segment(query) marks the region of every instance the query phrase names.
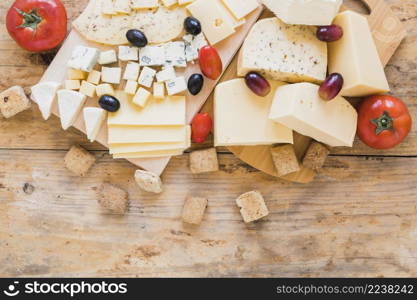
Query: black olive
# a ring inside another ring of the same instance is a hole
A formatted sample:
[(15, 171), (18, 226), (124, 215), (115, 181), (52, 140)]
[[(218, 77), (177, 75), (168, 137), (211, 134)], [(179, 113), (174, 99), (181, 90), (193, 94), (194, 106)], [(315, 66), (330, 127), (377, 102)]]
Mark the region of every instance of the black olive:
[(201, 33), (202, 29), (201, 24), (199, 20), (193, 17), (187, 17), (184, 22), (184, 27), (186, 31), (190, 34), (195, 36)]
[(199, 94), (202, 89), (204, 82), (204, 77), (200, 74), (192, 74), (188, 81), (188, 88), (189, 92), (193, 95), (195, 95)]
[(140, 48), (145, 47), (148, 43), (147, 37), (145, 35), (142, 31), (136, 29), (132, 29), (128, 31), (127, 30), (126, 37), (131, 44), (135, 46)]
[(112, 96), (108, 95), (104, 95), (100, 97), (99, 101), (99, 105), (105, 110), (111, 112), (115, 112), (119, 110), (120, 108), (120, 104), (119, 100)]

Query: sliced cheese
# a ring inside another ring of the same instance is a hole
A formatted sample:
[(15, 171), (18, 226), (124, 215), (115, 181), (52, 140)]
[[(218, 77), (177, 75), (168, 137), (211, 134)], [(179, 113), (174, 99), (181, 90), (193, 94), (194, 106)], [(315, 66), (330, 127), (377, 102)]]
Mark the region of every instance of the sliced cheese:
[(131, 0), (112, 0), (114, 1), (113, 6), (114, 9), (117, 13), (128, 14), (131, 12), (130, 1)]
[(256, 0), (222, 0), (225, 5), (230, 11), (234, 16), (235, 18), (239, 19), (243, 18), (250, 13), (259, 7), (259, 2)]
[(63, 129), (66, 130), (73, 125), (77, 118), (85, 102), (87, 97), (81, 93), (75, 91), (67, 90), (59, 90), (57, 93), (58, 102), (58, 106), (61, 123)]
[(175, 156), (183, 155), (184, 149), (177, 149), (175, 150), (163, 150), (159, 151), (139, 152), (133, 153), (115, 154), (114, 153), (113, 158), (118, 159), (124, 159), (145, 158), (154, 158), (158, 157)]
[(162, 143), (181, 142), (185, 140), (187, 134), (187, 130), (186, 126), (124, 126), (110, 125), (108, 130), (109, 136), (108, 142), (111, 144), (140, 143)]
[(263, 4), (267, 7), (278, 17), (283, 21), (288, 24), (314, 25), (318, 26), (323, 25), (330, 25), (342, 6), (343, 0), (291, 0), (262, 0)]
[(117, 14), (117, 13), (114, 8), (113, 1), (114, 0), (102, 0), (102, 13), (108, 15), (113, 15)]
[(283, 125), (277, 124), (268, 119), (268, 116), (275, 89), (285, 83), (275, 82), (271, 82), (272, 88), (272, 92), (266, 97), (260, 97), (254, 94), (246, 85), (244, 79), (236, 79), (219, 84), (216, 88), (214, 96), (214, 134), (215, 146), (255, 145), (265, 145), (277, 143), (293, 143), (293, 138), (292, 131)]
[(300, 83), (296, 84), (283, 86), (278, 88), (275, 94), (273, 103), (270, 114), (270, 119), (276, 122), (284, 125), (298, 132), (303, 135), (309, 136), (318, 141), (334, 147), (341, 146), (346, 146), (351, 147), (353, 143), (357, 126), (357, 112), (351, 104), (340, 95), (331, 101), (325, 101), (320, 98), (318, 92), (320, 86), (309, 83)]
[(104, 122), (107, 115), (107, 112), (101, 108), (95, 107), (87, 107), (83, 109), (83, 113), (87, 137), (90, 141), (90, 142), (94, 142)]
[(157, 8), (158, 6), (158, 0), (131, 0), (131, 8), (134, 9), (138, 9), (153, 8)]
[(359, 97), (388, 92), (389, 87), (384, 70), (377, 51), (367, 19), (363, 16), (351, 11), (345, 11), (337, 16), (333, 23), (342, 27), (344, 32), (343, 37), (339, 40), (329, 44), (329, 73), (339, 72), (344, 78), (344, 85), (341, 94), (342, 96)]
[(116, 96), (120, 103), (120, 109), (114, 113), (109, 113), (108, 120), (108, 125), (141, 125), (146, 126), (169, 125), (185, 125), (186, 107), (186, 100), (184, 96), (179, 96), (167, 97), (163, 100), (151, 98), (146, 107), (142, 109), (140, 108), (132, 102), (132, 96), (127, 95), (123, 92), (117, 91)]
[(327, 44), (318, 40), (315, 33), (316, 29), (310, 26), (294, 25), (288, 25), (284, 23), (277, 18), (270, 18), (261, 20), (255, 24), (245, 41), (240, 52), (238, 62), (238, 76), (244, 76), (251, 71), (256, 71), (271, 79), (288, 82), (301, 82), (305, 81), (309, 82), (320, 83), (325, 79), (327, 70)]
[(31, 97), (33, 101), (37, 104), (41, 112), (44, 119), (46, 120), (50, 118), (52, 108), (54, 104), (56, 98), (56, 94), (61, 84), (57, 82), (41, 82), (31, 88)]

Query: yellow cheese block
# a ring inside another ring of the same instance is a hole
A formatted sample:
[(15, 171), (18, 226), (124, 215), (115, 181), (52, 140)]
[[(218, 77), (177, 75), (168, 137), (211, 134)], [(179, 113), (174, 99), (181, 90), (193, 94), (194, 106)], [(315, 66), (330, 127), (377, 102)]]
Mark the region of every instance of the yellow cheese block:
[(380, 93), (384, 93), (389, 91), (389, 87), (369, 26), (367, 19), (363, 16), (351, 11), (346, 11), (337, 15), (333, 23), (342, 27), (344, 32), (343, 37), (338, 41), (329, 44), (329, 72), (332, 73), (336, 72), (341, 74), (344, 78), (344, 85), (341, 94), (342, 96), (359, 97)]
[(108, 129), (108, 143), (111, 144), (139, 143), (162, 143), (181, 142), (185, 141), (187, 134), (187, 126), (126, 126), (110, 125)]
[(116, 91), (116, 97), (120, 102), (121, 105), (119, 110), (114, 113), (109, 113), (108, 120), (108, 125), (147, 125), (151, 126), (162, 125), (183, 125), (187, 122), (185, 120), (186, 112), (186, 102), (184, 96), (173, 96), (165, 97), (163, 100), (152, 97), (144, 109), (132, 103), (132, 96), (120, 91)]
[(145, 158), (151, 158), (160, 157), (173, 156), (182, 155), (184, 151), (184, 149), (178, 149), (176, 150), (163, 150), (159, 151), (139, 152), (133, 153), (115, 154), (114, 153), (113, 158), (118, 159), (124, 159)]
[(215, 146), (261, 145), (266, 145), (278, 143), (293, 143), (293, 139), (292, 130), (280, 124), (278, 124), (268, 119), (270, 108), (276, 89), (285, 83), (274, 81), (270, 81), (272, 90), (268, 96), (264, 97), (260, 97), (254, 94), (246, 85), (244, 79), (237, 79), (225, 82), (218, 85), (215, 91), (214, 100), (215, 128), (214, 132), (215, 138)]

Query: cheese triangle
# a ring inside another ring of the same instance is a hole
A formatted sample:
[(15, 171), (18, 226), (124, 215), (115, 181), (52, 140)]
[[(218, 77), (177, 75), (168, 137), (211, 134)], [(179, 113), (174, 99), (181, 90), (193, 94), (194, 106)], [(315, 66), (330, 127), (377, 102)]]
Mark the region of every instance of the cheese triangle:
[(65, 130), (72, 126), (80, 112), (85, 102), (87, 97), (79, 92), (68, 90), (60, 90), (57, 92), (58, 98), (58, 105), (62, 128)]
[(43, 117), (46, 121), (50, 117), (53, 106), (56, 98), (56, 94), (61, 84), (57, 82), (41, 82), (31, 88), (31, 97), (34, 102), (37, 103)]
[(85, 123), (86, 131), (88, 139), (92, 142), (94, 142), (100, 130), (107, 115), (107, 112), (101, 108), (95, 107), (87, 107), (83, 109), (83, 114)]

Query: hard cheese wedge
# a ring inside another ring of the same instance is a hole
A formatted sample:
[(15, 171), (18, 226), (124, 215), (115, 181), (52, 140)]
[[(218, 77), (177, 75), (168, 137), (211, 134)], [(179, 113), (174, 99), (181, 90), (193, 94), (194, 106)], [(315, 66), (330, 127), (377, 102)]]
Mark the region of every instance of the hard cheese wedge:
[(106, 111), (100, 108), (96, 107), (87, 107), (83, 109), (83, 114), (85, 123), (86, 131), (88, 139), (92, 142), (94, 142), (104, 122), (107, 115)]
[(279, 87), (276, 91), (270, 113), (270, 119), (276, 122), (284, 125), (298, 132), (303, 135), (311, 137), (318, 141), (334, 147), (339, 146), (352, 146), (356, 131), (357, 125), (357, 112), (347, 100), (340, 96), (330, 101), (325, 101), (320, 98), (318, 94), (319, 86), (309, 83), (300, 83)]
[(255, 145), (265, 145), (277, 143), (292, 143), (293, 139), (292, 130), (280, 124), (275, 123), (268, 119), (268, 116), (275, 90), (284, 83), (272, 81), (272, 92), (266, 97), (260, 97), (255, 95), (246, 85), (244, 79), (236, 79), (219, 84), (215, 90), (214, 101), (215, 125), (215, 146)]
[(257, 71), (271, 79), (288, 82), (306, 82), (320, 83), (325, 79), (327, 70), (327, 44), (318, 40), (315, 34), (315, 27), (298, 25), (287, 25), (277, 18), (270, 18), (261, 20), (255, 24), (245, 41), (240, 52), (238, 62), (238, 76), (244, 76), (250, 71)]
[(70, 90), (60, 90), (57, 92), (59, 113), (62, 127), (65, 130), (72, 126), (77, 118), (86, 100), (86, 96), (78, 92)]
[(341, 94), (342, 96), (357, 97), (365, 96), (389, 91), (389, 86), (369, 26), (366, 18), (352, 11), (345, 11), (335, 18), (334, 23), (342, 27), (344, 32), (343, 37), (339, 40), (329, 44), (329, 73), (339, 72), (344, 78), (344, 85)]
[(121, 105), (119, 111), (115, 113), (109, 113), (108, 120), (108, 125), (150, 125), (148, 126), (157, 125), (185, 125), (186, 105), (185, 96), (177, 96), (167, 97), (162, 100), (153, 98), (151, 98), (143, 109), (136, 105), (131, 100), (132, 96), (120, 91), (116, 91), (116, 96)]
[(60, 83), (56, 82), (41, 82), (31, 88), (31, 98), (37, 103), (40, 110), (44, 119), (46, 120), (50, 117), (53, 105), (55, 101), (57, 91), (61, 85)]
[(108, 140), (108, 144), (140, 143), (161, 143), (182, 142), (186, 139), (187, 131), (186, 126), (118, 126), (110, 125), (108, 131), (109, 135)]

